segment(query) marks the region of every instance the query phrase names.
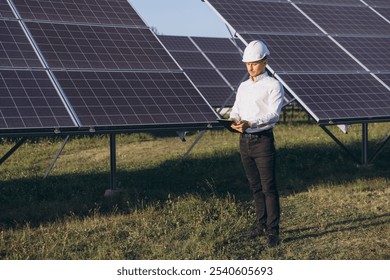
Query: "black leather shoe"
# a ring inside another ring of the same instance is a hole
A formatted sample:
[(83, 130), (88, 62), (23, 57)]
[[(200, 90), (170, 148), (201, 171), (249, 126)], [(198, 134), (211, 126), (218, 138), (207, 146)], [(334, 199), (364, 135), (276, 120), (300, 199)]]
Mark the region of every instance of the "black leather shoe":
[(271, 234), (270, 233), (267, 237), (267, 245), (269, 248), (273, 248), (278, 246), (280, 243), (279, 235)]
[(265, 228), (257, 227), (251, 231), (245, 233), (241, 236), (250, 239), (252, 239), (263, 236), (267, 236)]

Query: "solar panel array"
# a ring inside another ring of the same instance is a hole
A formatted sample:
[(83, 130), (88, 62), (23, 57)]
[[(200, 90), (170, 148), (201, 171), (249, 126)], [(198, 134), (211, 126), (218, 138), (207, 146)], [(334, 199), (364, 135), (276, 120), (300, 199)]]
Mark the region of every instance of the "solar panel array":
[(59, 129), (72, 130), (78, 133), (91, 130), (102, 131), (124, 129), (149, 129), (173, 127), (204, 127), (210, 123), (215, 123), (218, 116), (161, 44), (154, 33), (149, 29), (128, 2), (123, 0), (0, 0), (0, 135), (9, 135), (13, 133), (52, 132)]
[(240, 47), (233, 41), (227, 38), (196, 37), (174, 36), (159, 36), (159, 38), (185, 72), (213, 107), (232, 106), (236, 97), (232, 94), (238, 86), (240, 82), (246, 75), (246, 70), (241, 60)]
[(390, 85), (388, 77), (390, 72), (389, 48), (390, 38), (390, 2), (385, 0), (240, 0), (206, 0), (224, 19), (227, 23), (245, 43), (258, 39), (264, 41), (272, 51), (269, 68), (303, 107), (320, 123), (325, 124), (368, 121), (390, 121)]

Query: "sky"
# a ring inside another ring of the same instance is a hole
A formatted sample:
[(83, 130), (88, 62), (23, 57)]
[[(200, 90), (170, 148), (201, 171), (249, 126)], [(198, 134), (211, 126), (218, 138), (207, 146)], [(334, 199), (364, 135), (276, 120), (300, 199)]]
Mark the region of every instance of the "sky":
[(212, 37), (230, 37), (230, 34), (221, 18), (211, 9), (209, 5), (199, 0), (128, 0), (131, 4), (140, 15), (149, 27), (156, 27), (158, 34), (167, 35), (195, 36)]

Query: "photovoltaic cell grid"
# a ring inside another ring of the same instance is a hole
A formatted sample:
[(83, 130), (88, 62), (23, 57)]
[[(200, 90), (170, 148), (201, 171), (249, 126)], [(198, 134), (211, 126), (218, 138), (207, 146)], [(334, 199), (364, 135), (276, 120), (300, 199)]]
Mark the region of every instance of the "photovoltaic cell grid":
[(280, 76), (286, 84), (295, 92), (299, 92), (299, 97), (304, 104), (313, 112), (319, 122), (325, 122), (329, 121), (340, 122), (345, 122), (351, 119), (387, 119), (390, 115), (390, 95), (388, 89), (379, 83), (375, 78), (370, 75), (364, 74), (302, 74), (298, 75), (290, 74), (284, 74)]
[(226, 38), (222, 38), (202, 37), (191, 37), (192, 39), (196, 44), (203, 52), (210, 53), (231, 53), (235, 54), (239, 53), (239, 52), (238, 48), (234, 45), (230, 39)]
[(183, 69), (191, 68), (212, 69), (212, 67), (210, 64), (202, 54), (198, 51), (190, 51), (192, 52), (186, 51), (173, 51), (171, 52), (174, 57), (174, 58)]
[(389, 7), (390, 9), (390, 2), (387, 0), (365, 0), (364, 2), (373, 7)]
[[(161, 44), (132, 8), (127, 1), (109, 0), (77, 1), (52, 1), (40, 0), (23, 1), (15, 0), (14, 3), (26, 26), (50, 71), (56, 78), (61, 92), (72, 107), (66, 110), (59, 94), (52, 83), (47, 73), (41, 76), (36, 90), (41, 89), (43, 93), (48, 92), (49, 96), (42, 94), (40, 101), (54, 106), (54, 95), (65, 110), (64, 114), (71, 122), (71, 126), (103, 128), (125, 127), (147, 128), (154, 127), (187, 127), (204, 126), (208, 123), (215, 122), (217, 116), (209, 105), (190, 82)], [(42, 128), (65, 127), (62, 114), (54, 114), (55, 124), (42, 119), (42, 127), (34, 123), (35, 119), (28, 112), (29, 122), (21, 115), (22, 122), (9, 122), (5, 128)], [(34, 93), (34, 89), (13, 82), (15, 86), (8, 89), (12, 94), (24, 90), (28, 96)], [(17, 115), (8, 109), (3, 112), (3, 119)], [(74, 111), (78, 124), (73, 124), (69, 113)], [(120, 93), (123, 98), (132, 97), (125, 102), (116, 98)], [(4, 81), (7, 86), (11, 75), (5, 75)], [(11, 60), (9, 68), (15, 68), (15, 60)], [(39, 74), (30, 71), (32, 76)], [(37, 113), (38, 120), (42, 115)], [(2, 42), (6, 35), (2, 34)], [(18, 33), (11, 32), (15, 37)], [(33, 108), (37, 104), (32, 102)], [(48, 89), (50, 84), (52, 91)]]
[(378, 71), (390, 71), (390, 37), (337, 37), (337, 41), (351, 53), (371, 71), (373, 72)]
[(298, 4), (301, 3), (311, 4), (328, 5), (333, 5), (354, 6), (364, 6), (366, 5), (359, 0), (292, 0), (291, 2)]
[[(264, 40), (271, 49), (270, 67), (278, 73), (282, 80), (292, 91), (298, 99), (318, 121), (324, 123), (354, 121), (365, 119), (389, 119), (390, 115), (389, 104), (389, 90), (378, 81), (370, 75), (341, 48), (321, 32), (317, 34), (308, 34), (307, 30), (300, 30), (294, 26), (295, 17), (307, 18), (290, 4), (265, 1), (240, 1), (241, 7), (236, 9), (232, 8), (238, 2), (225, 0), (226, 5), (214, 0), (208, 1), (241, 36), (247, 43), (255, 39)], [(363, 3), (359, 1), (336, 1), (325, 0), (321, 1), (293, 0), (301, 10), (305, 12), (329, 34), (335, 38), (342, 45), (359, 59), (365, 63), (373, 56), (374, 62), (368, 63), (367, 67), (372, 71), (389, 71), (389, 65), (386, 61), (390, 25)], [(300, 14), (286, 13), (284, 18), (279, 21), (264, 19), (261, 13), (256, 16), (253, 11), (263, 9), (274, 5), (281, 7), (290, 5)], [(366, 52), (363, 46), (366, 39), (371, 52)], [(281, 25), (292, 22), (291, 28), (281, 29)], [(313, 28), (317, 28), (314, 24), (310, 23)], [(263, 24), (255, 24), (256, 20)], [(378, 62), (374, 60), (383, 57)], [(362, 43), (358, 46), (359, 38)]]
[(0, 20), (0, 67), (11, 68), (42, 68), (42, 65), (39, 60), (32, 46), (28, 40), (23, 30), (18, 21)]
[(146, 28), (146, 25), (130, 5), (125, 0), (12, 0), (21, 16), (24, 20), (51, 21), (82, 23), (96, 24), (113, 25), (142, 26)]
[(378, 12), (379, 12), (381, 16), (382, 16), (388, 21), (390, 21), (390, 7), (375, 7), (377, 8), (373, 8)]
[[(224, 59), (228, 61), (235, 55), (239, 55), (238, 50), (229, 39), (221, 38), (205, 38), (178, 36), (159, 36), (159, 38), (168, 49), (179, 64), (183, 68), (185, 72), (198, 88), (209, 103), (215, 107), (219, 107), (223, 105), (230, 106), (234, 103), (234, 96), (227, 101), (226, 100), (232, 93), (232, 89), (205, 57), (205, 54), (211, 61), (210, 52), (205, 52), (201, 53), (198, 48), (209, 50), (213, 50), (213, 55), (218, 55), (219, 49), (224, 54)], [(234, 65), (233, 69), (240, 67), (244, 69), (241, 60), (238, 65)], [(195, 43), (195, 44), (190, 40), (192, 39)], [(241, 79), (242, 77), (237, 78)]]
[(279, 34), (289, 34), (293, 33), (300, 34), (321, 34), (320, 30), (307, 19), (294, 7), (290, 3), (264, 2), (245, 0), (239, 0), (235, 1), (229, 0), (210, 0), (208, 1), (237, 32), (241, 34), (246, 33), (263, 33), (268, 34), (272, 33)]
[(190, 37), (182, 36), (172, 36), (160, 35), (159, 38), (160, 40), (166, 48), (170, 51), (187, 51), (198, 52), (198, 50), (196, 47), (189, 38)]
[(15, 15), (13, 13), (11, 8), (7, 2), (6, 0), (0, 0), (0, 18), (14, 18), (15, 20)]
[(355, 35), (378, 36), (390, 36), (390, 24), (380, 17), (368, 7), (356, 7), (336, 6), (314, 5), (298, 4), (299, 8), (304, 12), (318, 24), (329, 34), (334, 36), (341, 35)]
[(0, 70), (0, 131), (3, 129), (44, 128), (51, 127), (73, 127), (75, 126), (49, 78), (45, 71), (17, 70)]
[[(235, 45), (230, 39), (226, 38), (219, 38), (197, 37), (191, 37), (195, 43), (202, 51), (219, 71), (221, 72), (225, 79), (227, 79), (231, 86), (235, 88), (239, 86), (240, 81), (245, 77), (247, 77), (247, 72), (242, 60), (241, 50), (239, 44)], [(223, 72), (228, 75), (225, 76)]]
[(124, 72), (86, 72), (54, 71), (55, 75), (60, 83), (80, 120), (86, 126), (133, 126), (149, 124), (164, 125), (196, 123), (206, 123), (215, 119), (215, 115), (183, 73), (146, 73)]
[(272, 69), (278, 73), (290, 72), (294, 73), (305, 72), (341, 72), (348, 71), (353, 72), (364, 71), (364, 69), (338, 46), (330, 39), (326, 36), (287, 35), (265, 35), (245, 34), (241, 36), (248, 42), (255, 40), (263, 40), (271, 51), (271, 58), (269, 64)]
[(46, 60), (51, 68), (80, 69), (104, 69), (165, 70), (178, 70), (179, 68), (149, 29), (128, 28), (108, 26), (93, 26), (81, 25), (27, 22), (27, 26)]

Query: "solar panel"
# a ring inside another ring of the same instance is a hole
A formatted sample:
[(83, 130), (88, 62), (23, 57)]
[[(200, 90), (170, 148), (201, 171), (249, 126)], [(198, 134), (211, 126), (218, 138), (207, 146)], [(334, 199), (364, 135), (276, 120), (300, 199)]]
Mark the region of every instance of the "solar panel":
[(380, 17), (368, 7), (356, 7), (336, 6), (314, 5), (298, 4), (299, 7), (328, 33), (332, 35), (355, 35), (378, 36), (390, 36), (390, 24)]
[(49, 78), (48, 74), (44, 71), (30, 70), (0, 70), (0, 134), (4, 133), (6, 129), (19, 129), (24, 128), (33, 129), (55, 127), (74, 127), (75, 125)]
[(176, 64), (164, 49), (149, 29), (128, 28), (108, 26), (93, 26), (66, 24), (27, 22), (27, 26), (48, 63), (50, 68), (85, 69), (173, 69), (178, 69)]
[(80, 120), (82, 126), (138, 126), (142, 127), (166, 125), (201, 124), (205, 124), (216, 118), (215, 114), (188, 80), (183, 73), (157, 73), (135, 72), (103, 72), (81, 71), (54, 71), (55, 76), (66, 94)]
[(390, 97), (389, 90), (379, 83), (375, 78), (368, 74), (281, 74), (283, 80), (293, 92), (299, 92), (299, 99), (314, 116), (319, 123), (342, 123), (348, 121), (357, 121), (365, 119), (376, 120), (382, 119), (385, 120), (390, 120)]
[(390, 71), (390, 37), (337, 37), (337, 41), (351, 53), (371, 71)]
[(270, 59), (269, 63), (271, 68), (278, 73), (287, 72), (297, 73), (298, 72), (327, 72), (364, 71), (364, 69), (338, 46), (330, 39), (326, 36), (313, 36), (291, 35), (262, 35), (244, 34), (242, 37), (248, 42), (255, 40), (260, 40), (264, 41), (271, 51)]
[(377, 77), (381, 79), (384, 82), (390, 87), (390, 73), (383, 73), (381, 74), (377, 74)]
[[(207, 101), (215, 107), (222, 107), (223, 105), (227, 107), (232, 106), (234, 103), (235, 97), (234, 93), (232, 96), (232, 90), (230, 87), (226, 86), (205, 86), (200, 85), (198, 86), (197, 86), (201, 92), (203, 96), (207, 97)], [(231, 96), (230, 98), (228, 97)]]
[[(365, 121), (390, 120), (390, 90), (379, 79), (389, 82), (387, 74), (375, 76), (372, 72), (385, 71), (390, 74), (389, 56), (390, 24), (367, 6), (376, 2), (352, 0), (304, 0), (278, 1), (225, 0), (221, 1), (206, 0), (220, 14), (246, 43), (256, 39), (264, 40), (271, 51), (270, 67), (277, 73), (276, 77), (282, 81), (288, 92), (292, 93), (298, 102), (321, 124), (349, 123)], [(378, 1), (376, 10), (386, 15), (388, 1)], [(365, 65), (361, 66), (356, 60)]]
[(245, 79), (245, 80), (249, 78), (247, 70), (246, 70), (244, 66), (242, 69), (221, 69), (220, 71), (224, 77), (228, 80), (230, 84), (236, 88), (238, 88), (238, 87), (243, 80)]
[[(235, 51), (235, 53), (228, 53), (227, 60), (229, 60), (231, 55), (237, 55), (238, 51), (229, 39), (223, 38), (197, 38), (193, 37), (175, 36), (159, 36), (159, 38), (169, 50), (174, 58), (183, 69), (190, 79), (199, 89), (202, 94), (211, 105), (215, 107), (219, 107), (223, 105), (230, 106), (234, 103), (234, 98), (231, 98), (226, 104), (226, 99), (232, 94), (233, 90), (231, 86), (225, 81), (209, 61), (208, 53), (202, 53), (199, 49), (200, 46), (193, 42), (198, 41), (202, 47), (214, 50), (213, 54), (217, 54), (218, 50), (231, 51)], [(239, 64), (242, 68), (243, 66), (241, 60)], [(226, 45), (227, 41), (231, 46)]]
[(120, 25), (141, 26), (146, 27), (146, 25), (127, 1), (121, 0), (12, 0), (18, 10), (22, 18), (26, 20), (51, 21), (82, 23), (112, 25)]
[(0, 20), (0, 67), (25, 68), (30, 67), (32, 68), (37, 67), (42, 68), (42, 65), (39, 60), (32, 46), (26, 36), (23, 30), (18, 21)]
[(208, 53), (206, 54), (207, 56), (218, 69), (245, 69), (245, 67), (242, 61), (242, 56), (237, 52), (235, 53), (228, 53), (230, 54), (224, 53)]
[(380, 15), (384, 17), (387, 21), (390, 21), (390, 7), (376, 7), (375, 10), (380, 13)]
[(294, 7), (289, 3), (263, 2), (247, 0), (239, 0), (235, 1), (229, 0), (208, 0), (212, 5), (235, 30), (239, 33), (260, 33), (305, 34), (317, 34), (321, 33), (318, 28), (314, 25), (306, 18)]
[(185, 71), (196, 85), (203, 86), (227, 86), (226, 82), (220, 76), (215, 69), (203, 69), (189, 68), (185, 70)]
[(341, 6), (339, 5), (348, 6), (365, 6), (365, 4), (361, 2), (359, 1), (361, 0), (292, 0), (292, 2), (297, 4), (301, 3), (312, 4), (316, 4), (323, 5), (323, 4), (328, 5), (332, 5)]
[(12, 11), (12, 10), (6, 0), (0, 0), (0, 18), (15, 18), (15, 16)]
[(208, 61), (206, 59), (199, 51), (197, 52), (178, 51), (174, 51), (172, 52), (171, 52), (175, 59), (183, 69), (190, 68), (201, 68), (212, 69), (212, 67)]
[[(3, 120), (0, 124), (0, 129), (17, 128), (39, 128), (52, 131), (52, 127), (93, 127), (97, 130), (118, 128), (129, 129), (141, 129), (175, 127), (204, 127), (210, 123), (216, 123), (217, 115), (178, 66), (157, 38), (143, 22), (127, 1), (122, 0), (52, 0), (15, 0), (13, 2), (21, 19), (17, 21), (0, 21), (0, 29), (2, 54), (0, 68), (30, 68), (17, 73), (28, 73), (40, 82), (34, 82), (31, 77), (15, 79), (9, 72), (2, 72), (4, 88), (0, 94), (5, 94), (5, 88), (10, 93), (6, 96), (1, 96), (6, 107), (1, 110)], [(32, 41), (37, 47), (48, 72), (31, 70), (32, 66), (43, 68), (25, 34), (31, 35)], [(24, 94), (24, 100), (15, 98), (22, 90)], [(33, 109), (37, 112), (34, 116), (27, 101), (31, 102)], [(52, 113), (51, 120), (48, 114), (47, 110)], [(36, 94), (40, 99), (32, 99)], [(34, 83), (34, 87), (29, 87), (30, 83)], [(8, 44), (9, 40), (13, 45)]]
[(243, 46), (241, 41), (239, 46), (238, 42), (234, 42), (230, 39), (226, 38), (195, 37), (191, 37), (195, 43), (202, 51), (230, 84), (232, 87), (237, 88), (240, 83), (247, 73), (246, 69), (242, 60), (240, 45)]
[(209, 53), (209, 52), (222, 53), (231, 53), (236, 54), (239, 52), (238, 51), (237, 47), (233, 44), (231, 40), (227, 38), (223, 38), (201, 37), (191, 37), (191, 38), (202, 51)]
[(163, 36), (159, 36), (159, 38), (165, 46), (169, 51), (187, 51), (198, 52), (198, 50), (188, 37), (184, 36), (169, 36), (165, 35)]
[(390, 7), (390, 2), (387, 0), (365, 0), (364, 2), (373, 7)]

